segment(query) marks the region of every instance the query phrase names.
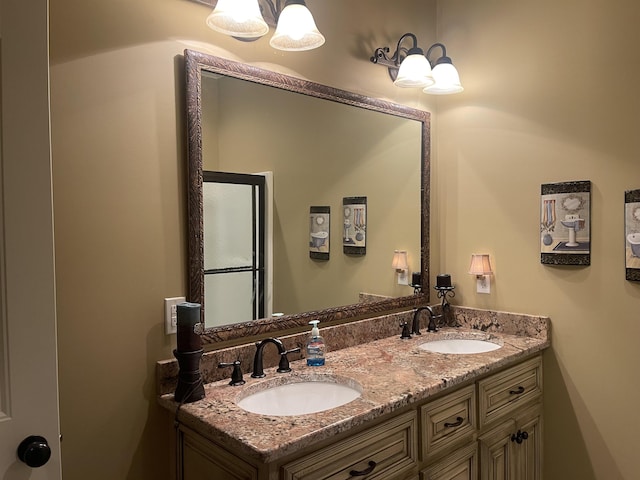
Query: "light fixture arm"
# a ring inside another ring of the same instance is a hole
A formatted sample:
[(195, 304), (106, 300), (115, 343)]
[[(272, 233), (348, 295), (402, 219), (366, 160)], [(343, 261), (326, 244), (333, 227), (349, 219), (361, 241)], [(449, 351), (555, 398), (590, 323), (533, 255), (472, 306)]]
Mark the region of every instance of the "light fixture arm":
[[(387, 55), (390, 51), (390, 47), (380, 47), (375, 50), (373, 55), (369, 60), (373, 63), (388, 67), (389, 75), (393, 81), (396, 79), (400, 64), (406, 56), (412, 53), (418, 53), (423, 54), (423, 51), (417, 46), (417, 37), (412, 33), (406, 33), (401, 36), (397, 43), (397, 46), (395, 51), (391, 57)], [(400, 44), (407, 38), (412, 38), (413, 43), (412, 47), (407, 49)]]
[[(398, 68), (403, 58), (410, 54), (418, 51), (422, 54), (422, 50), (418, 48), (417, 42), (417, 38), (414, 34), (410, 33), (405, 33), (398, 41), (395, 54), (394, 54), (396, 65)], [(410, 38), (413, 40), (413, 44), (411, 48), (407, 49), (400, 46), (405, 38)], [(405, 55), (401, 59), (401, 53)]]
[[(427, 51), (426, 57), (432, 67), (434, 67), (439, 64), (446, 63), (452, 64), (451, 58), (446, 55), (446, 47), (441, 43), (434, 43)], [(434, 61), (430, 60), (431, 54), (435, 48), (440, 48), (443, 54)]]
[(264, 2), (269, 8), (271, 12), (271, 16), (277, 21), (277, 20), (281, 11), (282, 11), (281, 0), (276, 0), (276, 4), (271, 0), (263, 0), (263, 4)]

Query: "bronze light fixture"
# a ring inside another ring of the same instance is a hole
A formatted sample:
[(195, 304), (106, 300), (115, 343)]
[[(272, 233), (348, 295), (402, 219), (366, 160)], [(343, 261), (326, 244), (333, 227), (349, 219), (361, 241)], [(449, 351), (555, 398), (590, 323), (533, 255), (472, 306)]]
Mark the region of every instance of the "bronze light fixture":
[[(442, 43), (435, 43), (428, 48), (426, 55), (418, 45), (417, 38), (413, 33), (406, 33), (398, 40), (395, 52), (389, 57), (390, 47), (380, 47), (375, 50), (373, 55), (370, 59), (373, 63), (387, 67), (391, 78), (396, 86), (404, 88), (423, 88), (423, 93), (438, 95), (458, 93), (463, 91), (458, 72), (453, 65), (451, 58), (447, 56), (446, 49)], [(441, 55), (431, 60), (433, 54), (440, 49)], [(405, 40), (412, 41), (409, 47), (402, 45)]]
[(268, 33), (270, 25), (276, 27), (275, 32), (270, 40), (270, 44), (273, 48), (286, 51), (302, 51), (314, 49), (324, 44), (325, 39), (316, 26), (314, 18), (303, 0), (217, 0), (214, 9), (207, 18), (206, 23), (211, 29), (243, 41), (254, 41)]

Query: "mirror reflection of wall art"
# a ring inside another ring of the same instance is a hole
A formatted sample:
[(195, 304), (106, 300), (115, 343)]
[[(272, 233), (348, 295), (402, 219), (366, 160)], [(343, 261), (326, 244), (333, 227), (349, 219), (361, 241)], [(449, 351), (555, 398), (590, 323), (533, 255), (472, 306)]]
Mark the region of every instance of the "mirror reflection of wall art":
[(625, 191), (625, 257), (626, 279), (633, 281), (640, 281), (640, 190)]
[(367, 197), (344, 197), (343, 202), (343, 250), (345, 254), (356, 255), (366, 255), (366, 209)]
[(330, 250), (330, 206), (310, 206), (309, 247), (309, 254), (311, 259), (325, 260), (329, 260)]
[(575, 181), (550, 184), (542, 184), (541, 189), (540, 243), (541, 249), (541, 263), (556, 265), (590, 265), (590, 205), (591, 181)]

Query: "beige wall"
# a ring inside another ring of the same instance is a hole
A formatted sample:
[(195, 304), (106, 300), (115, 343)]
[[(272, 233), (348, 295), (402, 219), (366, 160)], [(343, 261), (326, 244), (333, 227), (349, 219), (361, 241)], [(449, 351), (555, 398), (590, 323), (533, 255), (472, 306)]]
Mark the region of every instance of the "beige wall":
[[(466, 92), (439, 103), (436, 118), (438, 135), (433, 172), (434, 241), (432, 255), (434, 269), (450, 271), (459, 285), (456, 300), (464, 305), (549, 315), (553, 325), (552, 350), (545, 355), (545, 479), (628, 480), (638, 478), (639, 416), (634, 413), (640, 403), (638, 379), (640, 324), (639, 314), (640, 284), (624, 281), (624, 190), (640, 188), (638, 125), (640, 68), (638, 19), (640, 8), (636, 2), (577, 1), (447, 0), (439, 3), (438, 30), (465, 80)], [(565, 267), (541, 266), (539, 259), (539, 184), (570, 180), (592, 180), (592, 259), (590, 267)], [(472, 252), (490, 252), (496, 270), (491, 296), (474, 294), (474, 279), (465, 273)]]
[(138, 480), (171, 478), (170, 463), (170, 416), (155, 405), (154, 361), (170, 357), (176, 339), (164, 336), (162, 298), (186, 292), (186, 160), (184, 136), (184, 87), (181, 54), (188, 47), (286, 72), (337, 87), (432, 110), (429, 100), (418, 92), (394, 89), (383, 68), (372, 65), (368, 59), (377, 46), (392, 44), (406, 31), (414, 31), (426, 43), (435, 39), (435, 1), (352, 0), (345, 2), (307, 1), (328, 41), (322, 49), (305, 53), (287, 53), (271, 50), (267, 38), (255, 43), (241, 43), (212, 32), (203, 24), (209, 8), (185, 0), (88, 2), (83, 0), (58, 0), (51, 3), (51, 86), (61, 418), (64, 480)]

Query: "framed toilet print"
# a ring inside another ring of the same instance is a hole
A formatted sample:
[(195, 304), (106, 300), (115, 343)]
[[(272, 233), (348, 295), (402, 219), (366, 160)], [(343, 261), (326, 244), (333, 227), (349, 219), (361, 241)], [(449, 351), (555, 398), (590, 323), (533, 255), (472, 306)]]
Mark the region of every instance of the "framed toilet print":
[(632, 281), (640, 281), (640, 189), (625, 191), (625, 261), (626, 279)]
[(366, 255), (367, 208), (367, 197), (344, 197), (343, 202), (343, 253), (351, 255)]
[(318, 260), (329, 260), (330, 250), (330, 206), (310, 206), (310, 213), (309, 238), (309, 254), (310, 258)]
[(540, 216), (540, 247), (542, 264), (559, 265), (578, 265), (585, 266), (590, 265), (590, 240), (591, 221), (590, 217), (591, 199), (591, 181), (574, 181), (541, 185)]

